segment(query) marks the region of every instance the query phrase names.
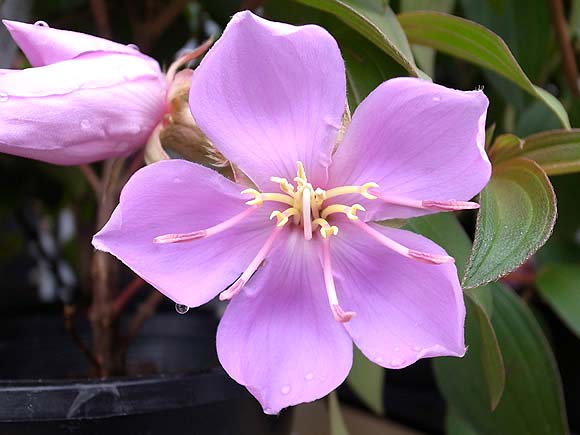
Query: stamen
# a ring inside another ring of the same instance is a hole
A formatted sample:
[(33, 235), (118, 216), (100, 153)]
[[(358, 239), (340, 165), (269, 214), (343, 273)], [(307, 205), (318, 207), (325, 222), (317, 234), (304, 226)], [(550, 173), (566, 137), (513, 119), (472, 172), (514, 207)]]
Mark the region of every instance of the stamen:
[(449, 201), (427, 200), (417, 200), (390, 195), (380, 194), (379, 198), (388, 203), (395, 205), (405, 206), (419, 209), (445, 211), (455, 211), (469, 209), (479, 209), (479, 204), (474, 202), (450, 200)]
[(367, 224), (359, 220), (351, 221), (357, 226), (386, 247), (406, 257), (424, 262), (430, 264), (441, 264), (455, 261), (454, 258), (446, 255), (432, 254), (411, 249), (404, 246), (373, 228)]
[(288, 182), (289, 181), (285, 178), (275, 177), (271, 177), (270, 180), (275, 183), (278, 183), (281, 190), (288, 195), (292, 196), (293, 198), (294, 194), (294, 186)]
[(338, 233), (338, 227), (336, 226), (331, 226), (325, 219), (317, 218), (319, 219), (315, 219), (312, 223), (315, 225), (320, 225), (321, 227), (320, 232), (323, 238), (327, 238), (331, 235), (337, 235)]
[(276, 217), (277, 221), (276, 227), (283, 227), (288, 221), (289, 217), (299, 215), (299, 211), (295, 208), (294, 207), (290, 207), (283, 212), (281, 212), (277, 210), (273, 211), (270, 216), (270, 220)]
[(367, 211), (363, 206), (359, 204), (355, 204), (351, 206), (347, 206), (342, 204), (333, 204), (323, 209), (321, 215), (321, 219), (326, 219), (330, 214), (339, 213), (343, 213), (351, 220), (358, 220), (358, 217), (356, 215), (357, 211)]
[(209, 228), (188, 233), (162, 235), (154, 238), (152, 243), (160, 244), (177, 243), (190, 241), (212, 236), (228, 229), (234, 226), (249, 216), (257, 210), (257, 207), (250, 207), (237, 215), (227, 220)]
[(369, 192), (369, 189), (373, 188), (377, 188), (379, 187), (378, 183), (370, 182), (364, 184), (360, 186), (343, 186), (327, 190), (326, 193), (326, 199), (327, 199), (341, 195), (352, 194), (359, 194), (368, 199), (372, 200), (377, 198), (377, 196)]
[(257, 270), (264, 260), (272, 248), (275, 241), (281, 231), (281, 227), (275, 226), (270, 235), (250, 264), (244, 271), (240, 277), (227, 289), (219, 294), (219, 300), (229, 300), (239, 293), (243, 287)]
[(323, 274), (329, 303), (334, 319), (338, 322), (344, 323), (349, 321), (357, 314), (351, 310), (345, 312), (339, 304), (332, 272), (329, 244), (329, 239), (324, 238), (322, 247), (323, 257)]
[(254, 195), (254, 199), (250, 200), (245, 203), (248, 205), (262, 205), (264, 201), (271, 201), (283, 203), (291, 206), (294, 204), (293, 199), (289, 196), (285, 194), (277, 193), (264, 193), (260, 192), (255, 189), (249, 188), (241, 192), (241, 194), (247, 194)]
[(311, 198), (312, 190), (309, 186), (305, 186), (302, 192), (302, 206), (303, 228), (304, 236), (306, 240), (312, 240), (312, 233), (311, 210)]

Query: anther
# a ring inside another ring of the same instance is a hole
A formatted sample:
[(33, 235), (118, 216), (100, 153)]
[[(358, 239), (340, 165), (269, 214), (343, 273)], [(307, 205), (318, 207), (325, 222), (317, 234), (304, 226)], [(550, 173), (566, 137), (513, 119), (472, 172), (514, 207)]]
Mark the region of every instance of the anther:
[(335, 188), (330, 189), (326, 191), (326, 195), (325, 199), (327, 199), (342, 195), (353, 194), (359, 194), (365, 198), (371, 200), (377, 199), (376, 195), (369, 192), (369, 189), (375, 189), (380, 188), (378, 184), (373, 182), (369, 182), (362, 185), (343, 186)]
[(359, 211), (367, 211), (363, 206), (359, 204), (355, 204), (351, 206), (347, 206), (342, 204), (334, 204), (329, 206), (328, 206), (322, 210), (321, 215), (321, 219), (326, 219), (330, 215), (336, 213), (343, 213), (351, 220), (358, 220), (358, 216), (355, 215)]
[(439, 211), (455, 211), (471, 209), (478, 209), (480, 204), (468, 201), (445, 200), (419, 200), (396, 196), (392, 195), (382, 194), (378, 196), (384, 201), (390, 204), (415, 208), (420, 209)]
[(294, 186), (288, 182), (289, 181), (285, 178), (277, 177), (271, 177), (270, 180), (275, 183), (279, 184), (280, 189), (285, 193), (291, 196), (294, 196)]
[(327, 238), (332, 235), (337, 235), (338, 233), (338, 227), (336, 226), (331, 226), (325, 219), (320, 218), (316, 219), (312, 222), (315, 225), (320, 225), (320, 232), (323, 238)]
[(277, 221), (276, 227), (283, 227), (288, 221), (289, 217), (297, 215), (299, 215), (299, 213), (297, 209), (293, 207), (291, 207), (282, 212), (281, 212), (277, 210), (273, 211), (270, 216), (270, 220), (276, 217)]
[(259, 206), (263, 204), (264, 201), (270, 201), (283, 203), (292, 206), (294, 202), (292, 197), (285, 194), (277, 193), (262, 193), (253, 188), (249, 188), (241, 192), (241, 194), (247, 194), (254, 195), (254, 199), (250, 200), (245, 203), (248, 205), (255, 205)]
[(263, 204), (262, 195), (260, 192), (255, 189), (249, 188), (242, 191), (241, 194), (245, 195), (246, 194), (253, 195), (254, 199), (247, 201), (246, 202), (247, 205), (261, 205)]
[(455, 261), (454, 258), (446, 255), (433, 254), (408, 248), (383, 234), (369, 225), (357, 220), (352, 222), (357, 226), (384, 246), (394, 251), (403, 256), (430, 264), (442, 264)]

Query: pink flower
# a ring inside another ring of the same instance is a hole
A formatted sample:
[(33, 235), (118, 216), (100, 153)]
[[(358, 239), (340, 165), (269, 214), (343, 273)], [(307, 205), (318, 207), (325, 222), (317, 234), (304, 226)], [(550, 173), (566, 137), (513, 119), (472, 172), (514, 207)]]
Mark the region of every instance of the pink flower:
[(256, 189), (247, 189), (198, 164), (175, 160), (160, 162), (138, 171), (124, 188), (119, 205), (108, 223), (94, 238), (94, 247), (114, 254), (155, 287), (179, 304), (196, 307), (216, 297), (231, 299), (217, 332), (218, 358), (231, 377), (248, 388), (268, 413), (277, 413), (284, 407), (321, 398), (343, 382), (352, 365), (352, 341), (372, 361), (386, 368), (403, 368), (424, 357), (464, 355), (465, 308), (455, 266), (441, 247), (419, 235), (372, 222), (392, 218), (404, 218), (442, 211), (478, 207), (467, 201), (481, 190), (490, 177), (490, 165), (483, 148), (487, 99), (481, 91), (461, 92), (412, 78), (397, 78), (381, 84), (357, 109), (344, 138), (334, 153), (346, 99), (344, 64), (335, 40), (323, 29), (312, 25), (300, 27), (270, 22), (244, 11), (236, 15), (194, 74), (190, 94), (194, 118), (216, 147), (254, 182)]
[(33, 25), (4, 20), (3, 22), (34, 68), (0, 71), (0, 152), (63, 165), (81, 164), (128, 154), (146, 143), (156, 125), (161, 121), (166, 110), (166, 80), (155, 60), (141, 53), (135, 48), (85, 34), (48, 28), (42, 21)]

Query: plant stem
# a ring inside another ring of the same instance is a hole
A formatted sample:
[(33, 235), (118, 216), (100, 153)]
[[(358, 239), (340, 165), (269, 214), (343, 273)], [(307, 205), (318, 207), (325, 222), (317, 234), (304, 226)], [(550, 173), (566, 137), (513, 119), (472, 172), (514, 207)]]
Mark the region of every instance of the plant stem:
[(559, 43), (562, 60), (562, 64), (568, 85), (573, 95), (577, 97), (580, 96), (580, 93), (578, 79), (578, 71), (575, 57), (568, 32), (567, 24), (564, 13), (564, 9), (562, 0), (550, 0), (550, 6), (553, 25)]

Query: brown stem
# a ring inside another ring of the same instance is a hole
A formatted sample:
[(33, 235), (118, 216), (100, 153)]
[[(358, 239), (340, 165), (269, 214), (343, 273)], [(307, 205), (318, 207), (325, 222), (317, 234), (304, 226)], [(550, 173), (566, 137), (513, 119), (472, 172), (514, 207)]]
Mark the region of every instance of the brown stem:
[(566, 19), (564, 13), (564, 9), (562, 0), (550, 0), (550, 5), (552, 20), (553, 24), (559, 44), (564, 72), (569, 87), (574, 96), (580, 96), (577, 65), (570, 39)]
[(135, 277), (119, 294), (116, 298), (113, 303), (113, 310), (116, 315), (118, 315), (128, 302), (134, 294), (138, 292), (146, 283), (141, 277)]
[(65, 328), (69, 333), (73, 340), (77, 345), (80, 350), (84, 353), (94, 367), (98, 369), (99, 365), (94, 355), (91, 351), (86, 345), (78, 333), (76, 326), (75, 318), (76, 312), (76, 306), (72, 305), (64, 305), (63, 312), (64, 322)]
[(124, 342), (123, 351), (124, 353), (133, 340), (137, 337), (145, 321), (155, 313), (157, 306), (163, 301), (163, 295), (156, 290), (152, 292), (143, 303), (141, 303), (129, 324), (126, 336)]
[(134, 12), (130, 14), (130, 20), (133, 24), (135, 37), (138, 45), (142, 51), (147, 52), (152, 48), (153, 44), (162, 34), (166, 29), (184, 9), (189, 0), (174, 0), (167, 5), (164, 4), (161, 11), (156, 14), (146, 14), (145, 20), (139, 20)]
[(98, 198), (100, 198), (102, 188), (101, 181), (96, 173), (93, 169), (89, 164), (82, 164), (78, 166)]
[[(95, 356), (100, 368), (100, 375), (104, 377), (120, 372), (122, 367), (119, 353), (114, 351), (118, 343), (118, 335), (116, 327), (116, 318), (113, 306), (114, 293), (116, 277), (116, 263), (114, 257), (104, 252), (98, 251), (93, 254), (92, 265), (92, 281), (93, 285), (92, 302), (89, 313), (89, 317), (92, 325)], [(119, 181), (123, 167), (124, 159), (111, 159), (104, 162), (101, 196), (98, 207), (97, 220), (97, 230), (103, 227), (111, 215), (113, 210), (117, 203), (120, 188)]]
[(112, 33), (109, 21), (106, 4), (105, 0), (90, 0), (91, 10), (96, 23), (99, 35), (104, 38), (111, 39), (112, 37)]

